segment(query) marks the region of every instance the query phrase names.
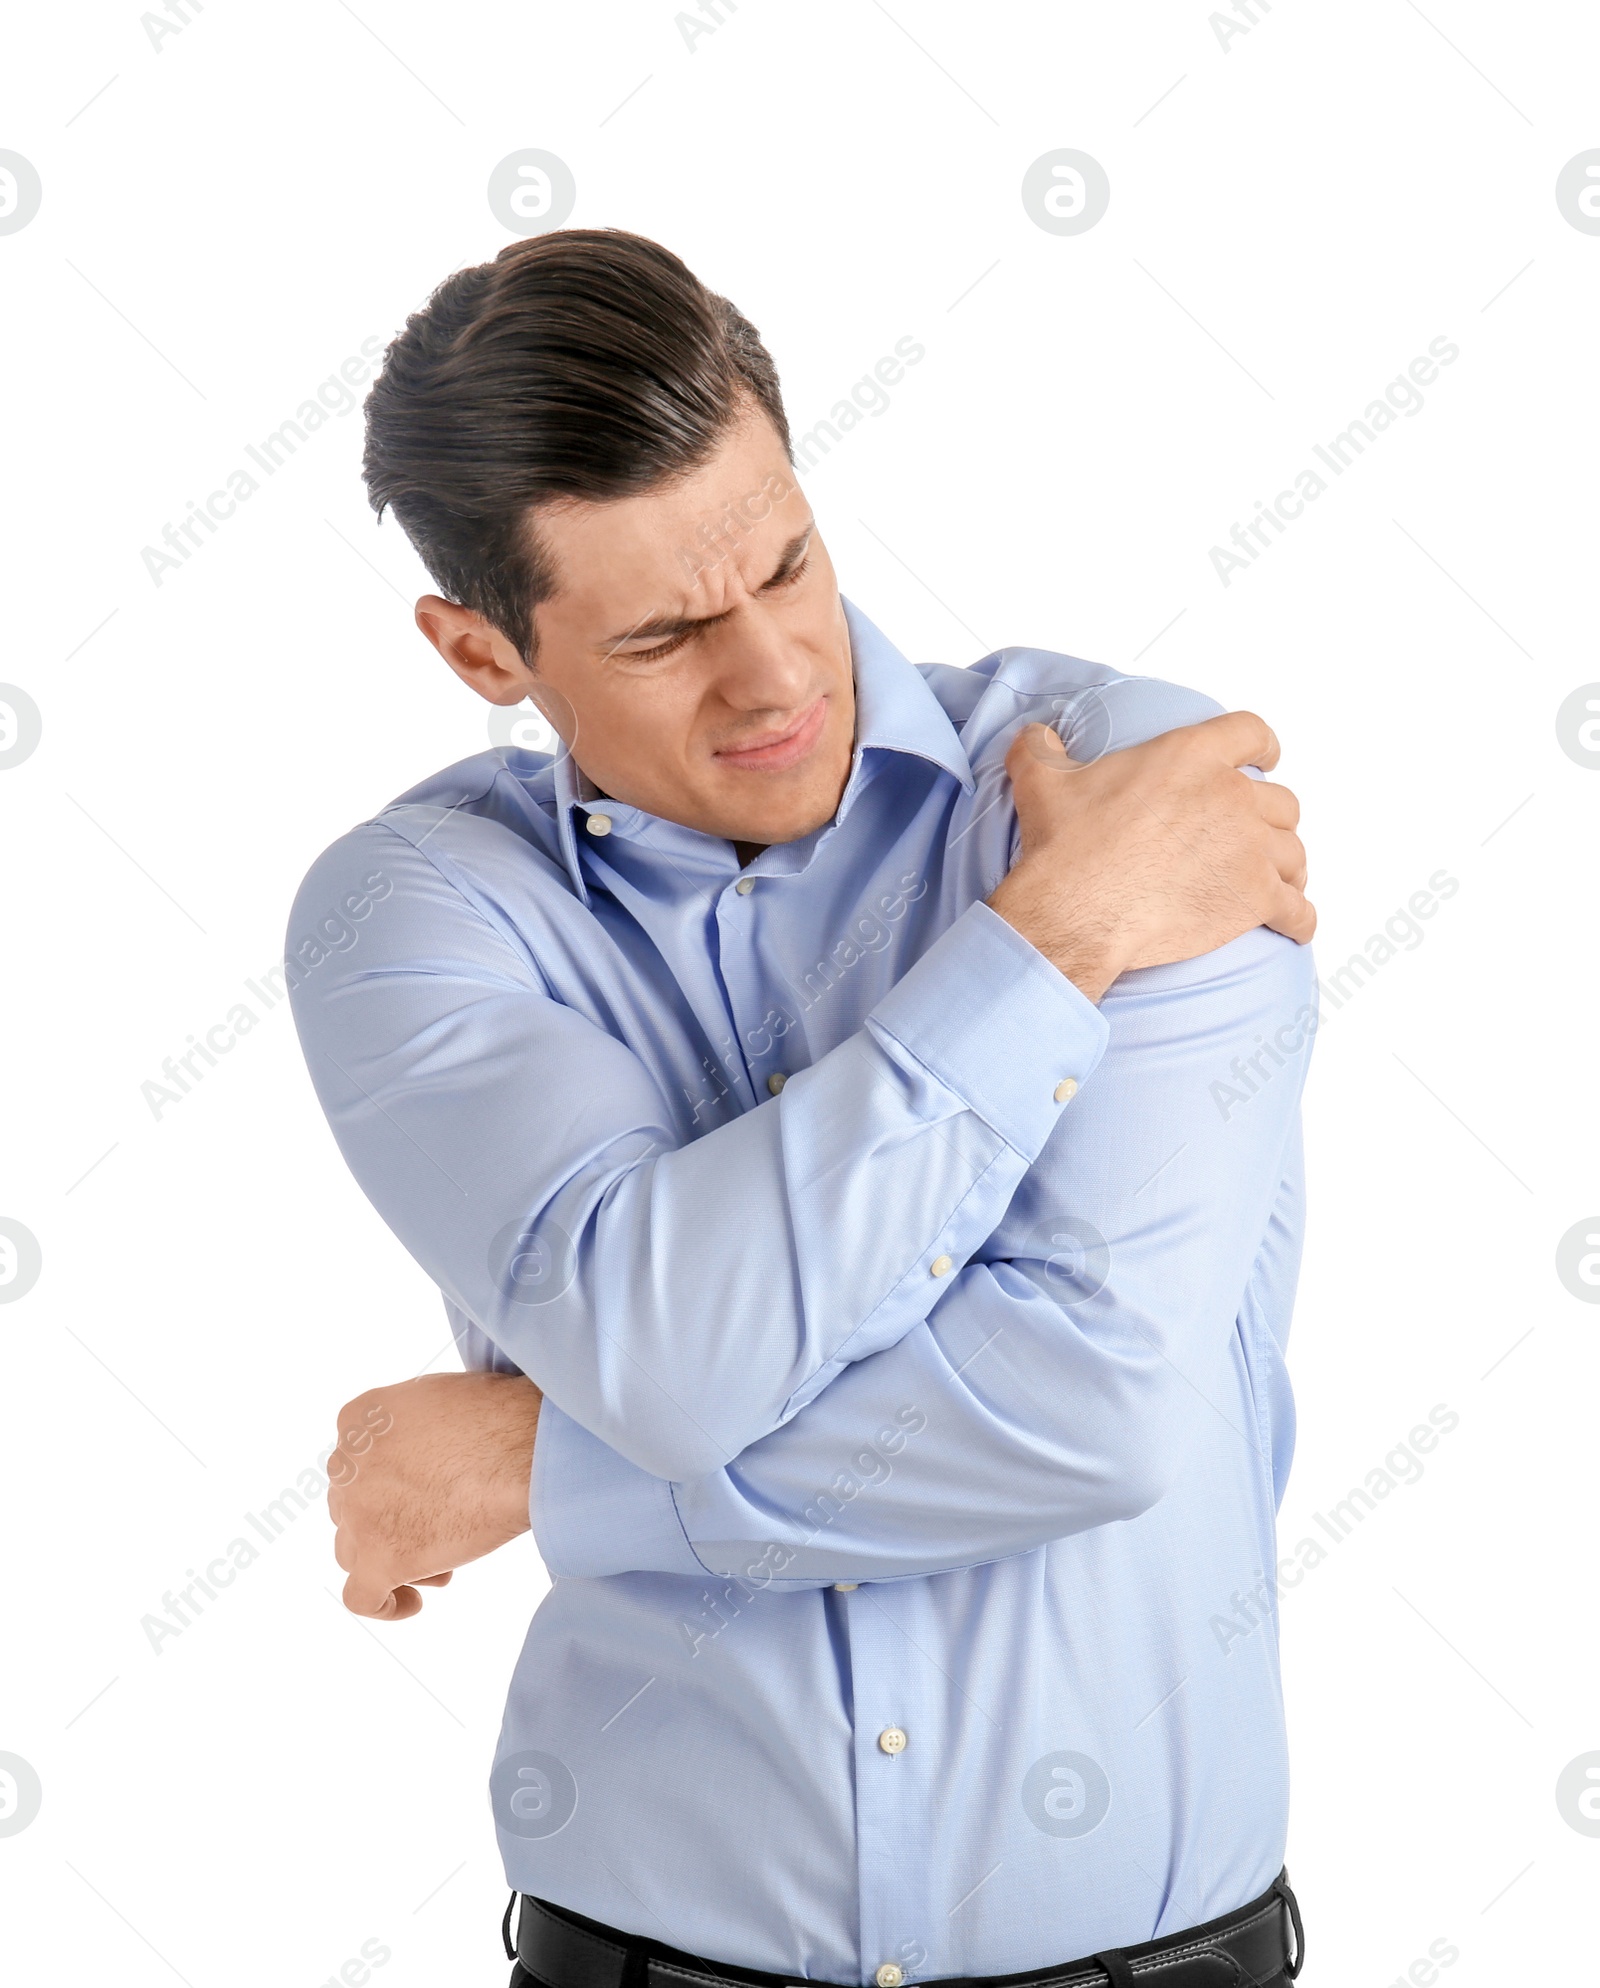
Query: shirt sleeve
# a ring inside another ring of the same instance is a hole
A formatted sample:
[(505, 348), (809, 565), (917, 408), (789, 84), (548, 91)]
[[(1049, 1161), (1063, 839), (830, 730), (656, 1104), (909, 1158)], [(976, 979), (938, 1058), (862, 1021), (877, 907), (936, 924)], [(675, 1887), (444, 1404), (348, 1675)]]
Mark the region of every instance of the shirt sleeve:
[(1261, 1333), (1270, 1370), (1267, 1403), (1235, 1431), (1280, 1481), (1292, 1432), (1279, 1360), (1293, 1294), (1301, 1228), (1299, 1098), (1317, 1015), (1310, 951), (1260, 929), (1197, 961), (1125, 975), (1104, 999), (1110, 1042), (1094, 1084), (1048, 1141), (997, 1234), (958, 1274), (924, 1323), (841, 1374), (797, 1416), (721, 1469), (663, 1487), (558, 1418), (539, 1430), (531, 1507), (536, 1539), (553, 1575), (651, 1570), (723, 1577), (776, 1588), (914, 1577), (1009, 1556), (1148, 1509), (1173, 1482), (1201, 1419), (1232, 1414), (1222, 1374), (1237, 1332)]
[(971, 905), (888, 993), (859, 1032), (790, 1080), (782, 1095), (699, 1137), (685, 1137), (629, 1031), (554, 998), (528, 946), (422, 847), (391, 826), (367, 823), (314, 864), (291, 915), (291, 960), (308, 958), (294, 942), (329, 905), (365, 905), (294, 979), (293, 1010), (312, 1080), (345, 1160), (379, 1213), (455, 1309), (543, 1391), (556, 1412), (623, 1460), (663, 1480), (691, 1480), (718, 1469), (774, 1430), (847, 1366), (881, 1351), (922, 1321), (947, 1285), (935, 1262), (964, 1263), (989, 1235), (1066, 1108), (1061, 1079), (1088, 1086), (1109, 1034), (1100, 1010), (985, 904)]

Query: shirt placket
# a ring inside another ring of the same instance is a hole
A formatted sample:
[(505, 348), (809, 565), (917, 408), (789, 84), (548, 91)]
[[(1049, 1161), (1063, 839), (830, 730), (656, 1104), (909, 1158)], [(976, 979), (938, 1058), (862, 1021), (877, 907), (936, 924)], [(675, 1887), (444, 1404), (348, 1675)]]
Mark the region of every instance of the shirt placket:
[(802, 1045), (791, 998), (775, 986), (759, 944), (759, 921), (772, 912), (771, 895), (783, 888), (784, 879), (747, 870), (723, 889), (717, 903), (719, 966), (740, 1055), (757, 1104), (780, 1094), (793, 1068), (792, 1058)]
[(861, 1981), (868, 1988), (898, 1988), (924, 1977), (947, 1929), (932, 1926), (927, 1884), (932, 1864), (931, 1832), (937, 1808), (956, 1792), (941, 1784), (935, 1763), (934, 1722), (916, 1667), (923, 1661), (900, 1623), (893, 1585), (840, 1583), (824, 1595), (825, 1605), (838, 1610), (849, 1642), (853, 1706)]

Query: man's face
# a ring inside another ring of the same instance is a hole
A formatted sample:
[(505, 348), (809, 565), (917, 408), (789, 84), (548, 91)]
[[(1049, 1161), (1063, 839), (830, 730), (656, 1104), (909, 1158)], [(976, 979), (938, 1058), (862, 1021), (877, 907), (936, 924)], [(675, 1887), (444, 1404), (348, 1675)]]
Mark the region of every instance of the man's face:
[(831, 819), (848, 776), (854, 733), (854, 691), (848, 633), (830, 560), (773, 425), (753, 410), (700, 471), (662, 491), (599, 503), (567, 500), (539, 509), (538, 532), (555, 565), (558, 592), (536, 609), (537, 673), (526, 671), (509, 642), (471, 612), (429, 596), (417, 606), (419, 624), (465, 679), (495, 704), (534, 699), (570, 747), (579, 766), (605, 795), (712, 835), (758, 846), (797, 839)]

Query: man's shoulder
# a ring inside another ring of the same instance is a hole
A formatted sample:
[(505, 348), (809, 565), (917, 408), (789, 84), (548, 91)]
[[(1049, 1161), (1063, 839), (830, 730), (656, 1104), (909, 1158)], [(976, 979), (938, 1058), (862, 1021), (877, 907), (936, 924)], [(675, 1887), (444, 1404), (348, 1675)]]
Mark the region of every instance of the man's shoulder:
[(414, 825), (423, 817), (459, 816), (521, 827), (555, 819), (554, 778), (556, 759), (552, 753), (496, 746), (440, 769), (398, 795), (371, 819), (393, 826)]
[(493, 748), (448, 765), (411, 786), (331, 845), (335, 850), (353, 841), (358, 847), (393, 835), (419, 846), (459, 846), (461, 835), (488, 845), (506, 832), (532, 844), (555, 846), (554, 756), (509, 748)]
[(551, 791), (553, 762), (549, 756), (497, 748), (447, 766), (404, 791), (375, 814), (336, 837), (308, 868), (290, 914), (290, 931), (325, 918), (344, 898), (372, 890), (368, 878), (379, 878), (378, 896), (403, 877), (414, 904), (429, 874), (449, 896), (466, 899), (482, 911), (498, 906), (503, 882), (512, 878), (522, 893), (537, 888), (541, 876), (566, 889)]
[(1060, 732), (1074, 757), (1086, 761), (1219, 714), (1225, 707), (1206, 694), (1154, 676), (1140, 675), (1058, 652), (1022, 646), (999, 649), (970, 666), (919, 664), (920, 672), (956, 728), (972, 764), (1004, 752), (1015, 732), (1028, 722), (1047, 722)]

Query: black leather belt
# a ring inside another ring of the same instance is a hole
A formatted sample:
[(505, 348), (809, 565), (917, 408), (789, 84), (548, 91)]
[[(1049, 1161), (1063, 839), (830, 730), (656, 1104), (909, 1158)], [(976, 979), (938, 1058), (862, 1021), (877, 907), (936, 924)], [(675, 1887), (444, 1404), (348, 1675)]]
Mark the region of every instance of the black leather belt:
[[(942, 1978), (926, 1988), (1108, 1988), (1225, 1988), (1260, 1988), (1298, 1975), (1304, 1951), (1299, 1908), (1283, 1871), (1263, 1896), (1244, 1907), (1186, 1932), (1033, 1972), (981, 1978)], [(618, 1933), (532, 1896), (513, 1893), (503, 1928), (507, 1953), (545, 1988), (730, 1988), (797, 1988), (796, 1978), (709, 1962), (636, 1936)], [(515, 1949), (510, 1941), (510, 1918), (521, 1897)]]

